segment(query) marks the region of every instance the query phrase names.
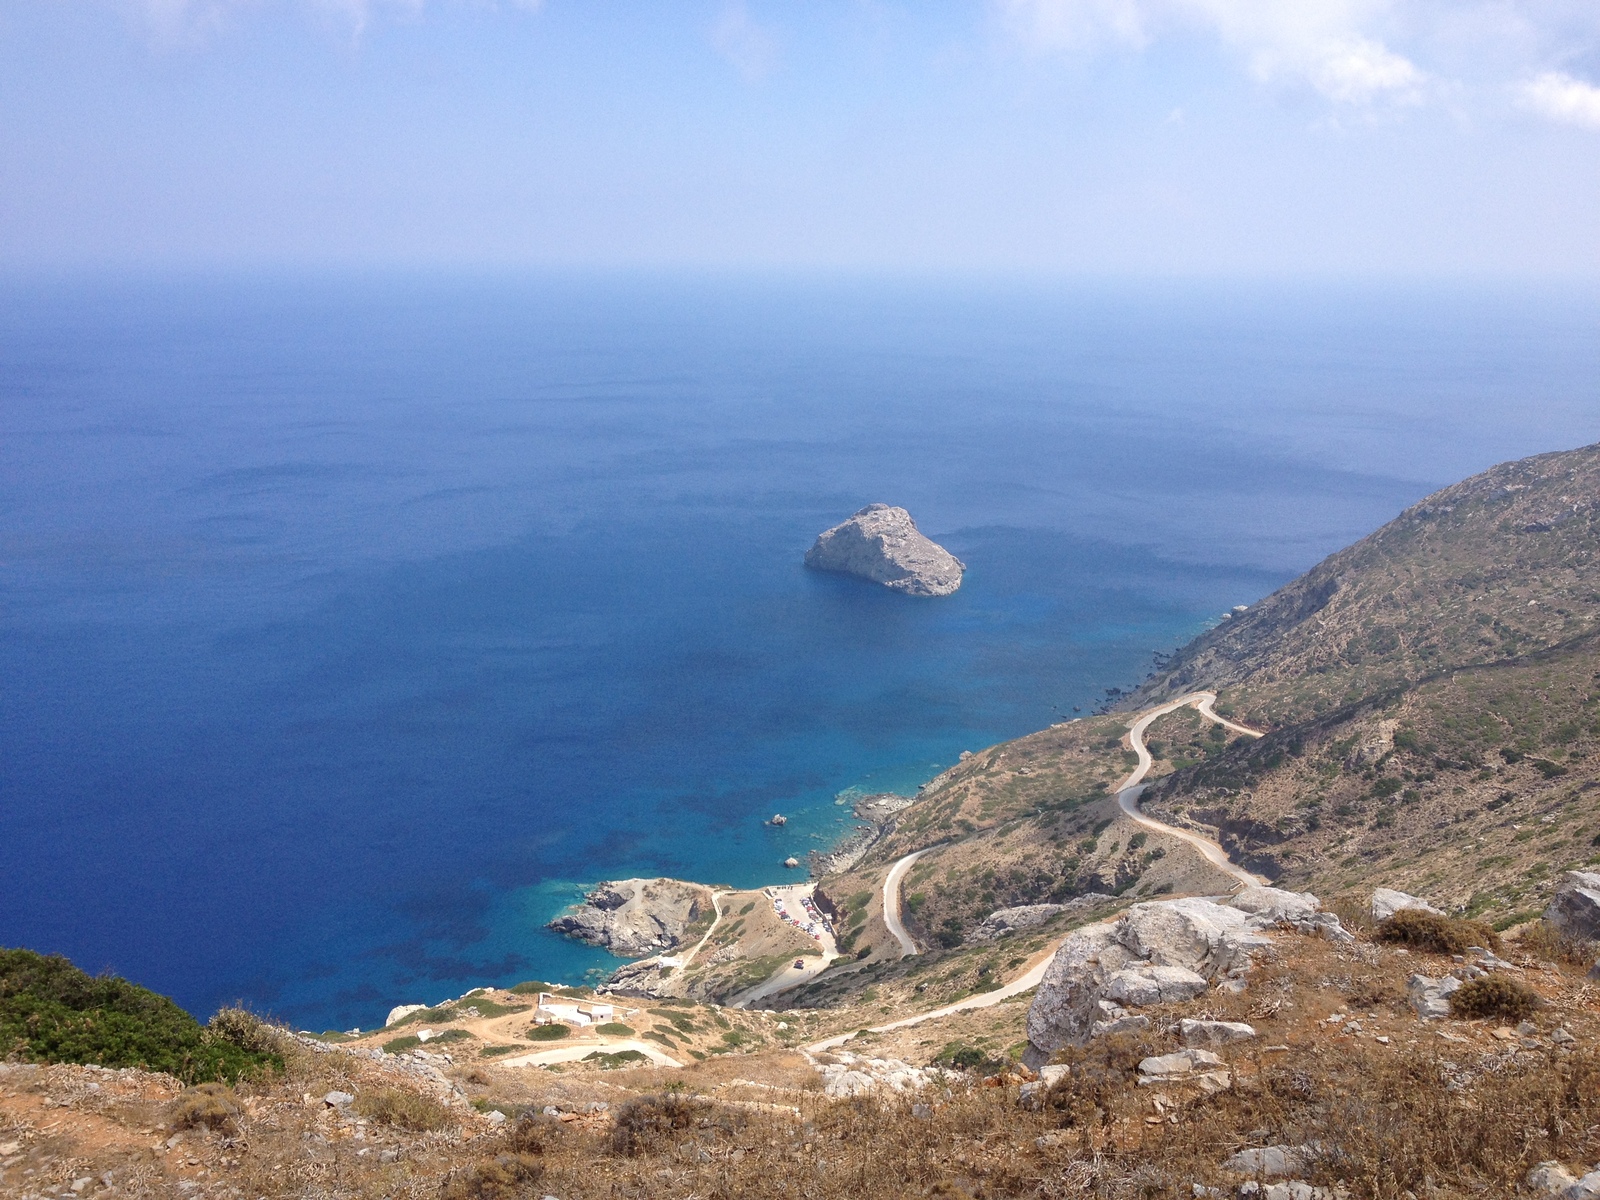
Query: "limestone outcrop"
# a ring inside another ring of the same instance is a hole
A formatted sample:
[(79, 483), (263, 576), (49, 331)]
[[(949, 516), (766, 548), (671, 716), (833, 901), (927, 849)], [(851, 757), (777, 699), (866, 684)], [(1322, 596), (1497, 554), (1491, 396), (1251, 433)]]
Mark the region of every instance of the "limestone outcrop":
[(808, 568), (854, 575), (912, 596), (945, 596), (959, 589), (965, 564), (921, 533), (906, 509), (882, 504), (872, 504), (820, 535), (803, 560)]
[(1075, 931), (1064, 941), (1046, 970), (1026, 1019), (1029, 1046), (1023, 1060), (1033, 1067), (1048, 1061), (1056, 1049), (1111, 1032), (1139, 1027), (1148, 1022), (1128, 1009), (1190, 999), (1215, 986), (1241, 988), (1253, 955), (1273, 944), (1267, 932), (1282, 923), (1303, 931), (1341, 941), (1349, 937), (1332, 914), (1321, 912), (1314, 896), (1255, 886), (1221, 902), (1196, 897), (1137, 904), (1114, 921), (1097, 923)]
[(1046, 923), (1061, 912), (1091, 908), (1103, 904), (1115, 903), (1117, 899), (1114, 895), (1090, 892), (1064, 903), (1049, 903), (1019, 906), (997, 910), (989, 914), (971, 936), (971, 941), (991, 941)]
[(604, 948), (621, 957), (639, 957), (675, 949), (682, 941), (686, 928), (711, 907), (709, 891), (702, 885), (666, 878), (606, 881), (586, 896), (585, 901), (548, 923), (549, 929)]

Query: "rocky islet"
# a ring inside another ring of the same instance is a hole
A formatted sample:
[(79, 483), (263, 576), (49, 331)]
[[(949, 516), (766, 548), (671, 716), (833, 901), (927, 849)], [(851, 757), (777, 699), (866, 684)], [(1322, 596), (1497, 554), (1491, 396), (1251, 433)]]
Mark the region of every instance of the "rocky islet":
[(804, 565), (815, 570), (846, 574), (869, 580), (907, 595), (929, 597), (950, 595), (960, 588), (966, 564), (920, 532), (908, 511), (903, 508), (877, 503), (868, 505), (843, 522), (823, 532), (805, 556)]

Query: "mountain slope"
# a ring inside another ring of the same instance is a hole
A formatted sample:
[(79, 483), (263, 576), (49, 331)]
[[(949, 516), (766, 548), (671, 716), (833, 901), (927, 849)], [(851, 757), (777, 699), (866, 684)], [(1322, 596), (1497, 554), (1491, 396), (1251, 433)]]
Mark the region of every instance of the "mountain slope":
[(1430, 496), (1376, 532), (1323, 561), (1303, 576), (1181, 649), (1167, 666), (1124, 700), (1122, 708), (1138, 709), (1174, 694), (1203, 687), (1224, 691), (1244, 720), (1268, 726), (1284, 726), (1449, 668), (1504, 661), (1561, 645), (1600, 628), (1600, 445), (1508, 462)]

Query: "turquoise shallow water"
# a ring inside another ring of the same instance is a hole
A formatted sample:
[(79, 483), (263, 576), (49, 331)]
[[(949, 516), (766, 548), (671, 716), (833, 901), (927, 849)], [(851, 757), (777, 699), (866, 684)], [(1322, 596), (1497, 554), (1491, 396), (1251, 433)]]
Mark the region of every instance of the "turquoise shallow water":
[[(1081, 289), (645, 278), (388, 280), (12, 281), (0, 289), (0, 587), (0, 938), (120, 971), (202, 1012), (238, 997), (311, 1027), (374, 1025), (389, 1006), (532, 977), (578, 980), (611, 960), (538, 928), (591, 881), (641, 872), (756, 885), (850, 826), (841, 790), (910, 790), (960, 754), (1088, 708), (1233, 604), (1249, 602), (1438, 485), (1505, 458), (1594, 440), (1600, 415), (1594, 297), (1556, 293), (1171, 287)], [(971, 568), (957, 596), (925, 602), (799, 567), (815, 533), (873, 499), (902, 504)]]

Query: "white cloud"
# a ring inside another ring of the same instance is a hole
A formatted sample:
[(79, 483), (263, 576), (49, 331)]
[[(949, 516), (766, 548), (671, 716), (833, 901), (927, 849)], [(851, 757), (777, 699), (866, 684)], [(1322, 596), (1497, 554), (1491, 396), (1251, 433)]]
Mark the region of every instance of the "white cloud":
[(777, 62), (777, 45), (775, 39), (750, 16), (744, 4), (736, 1), (725, 5), (711, 32), (712, 44), (748, 82), (756, 82), (770, 74)]
[(1600, 129), (1600, 87), (1561, 72), (1552, 71), (1544, 73), (1518, 88), (1518, 99), (1523, 107), (1553, 121)]
[(1333, 101), (1365, 105), (1381, 100), (1411, 102), (1421, 97), (1429, 75), (1407, 58), (1388, 47), (1373, 31), (1394, 5), (1384, 0), (996, 0), (1006, 24), (1026, 43), (1040, 50), (1089, 48), (1106, 40), (1140, 48), (1169, 33), (1199, 30), (1210, 33), (1245, 60), (1252, 75), (1265, 82), (1299, 80)]

